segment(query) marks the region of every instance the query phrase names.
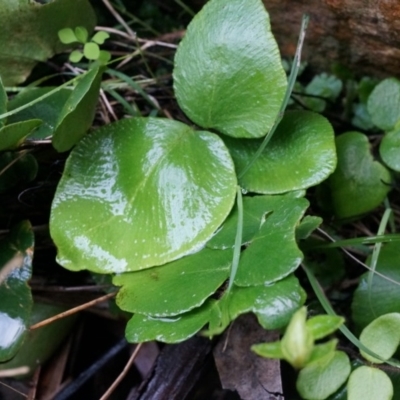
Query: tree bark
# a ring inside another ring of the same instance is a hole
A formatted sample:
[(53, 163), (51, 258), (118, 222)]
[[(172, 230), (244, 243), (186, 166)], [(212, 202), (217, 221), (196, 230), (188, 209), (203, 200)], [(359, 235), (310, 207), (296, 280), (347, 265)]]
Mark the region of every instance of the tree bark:
[(400, 0), (263, 0), (270, 14), (272, 29), (278, 43), (283, 56), (292, 56), (295, 51), (302, 17), (304, 13), (309, 14), (310, 20), (303, 51), (303, 59), (317, 69), (324, 71), (329, 71), (332, 64), (336, 62), (348, 67), (359, 75), (366, 74), (377, 76), (400, 76)]

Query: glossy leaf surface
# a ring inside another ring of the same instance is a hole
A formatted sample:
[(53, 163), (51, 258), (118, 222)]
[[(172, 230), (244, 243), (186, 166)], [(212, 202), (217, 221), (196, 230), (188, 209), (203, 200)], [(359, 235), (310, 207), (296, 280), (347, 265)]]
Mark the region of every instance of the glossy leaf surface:
[(51, 218), (51, 234), (58, 248), (58, 262), (65, 267), (74, 270), (86, 269), (102, 273), (133, 271), (167, 263), (197, 250), (203, 246), (225, 219), (232, 208), (236, 192), (236, 178), (232, 160), (222, 141), (215, 135), (206, 131), (195, 132), (185, 124), (165, 119), (137, 118), (110, 124), (85, 137), (72, 152), (68, 160), (53, 202)]
[(400, 127), (394, 130), (385, 134), (381, 142), (379, 149), (380, 155), (385, 164), (390, 168), (400, 173)]
[(58, 31), (65, 27), (84, 26), (91, 31), (95, 25), (95, 14), (88, 0), (56, 0), (43, 5), (27, 0), (3, 0), (0, 6), (0, 19), (2, 23), (0, 27), (0, 36), (2, 40), (2, 46), (0, 52), (0, 74), (6, 87), (15, 85), (25, 80), (36, 63), (48, 59), (65, 48), (58, 39)]
[(180, 44), (175, 58), (174, 81), (174, 89), (179, 105), (189, 118), (202, 128), (213, 128), (229, 136), (255, 138), (264, 136), (271, 127), (277, 115), (284, 97), (287, 84), (277, 45), (270, 29), (269, 16), (260, 0), (212, 0), (207, 3), (189, 25), (185, 36)]
[[(300, 371), (296, 384), (296, 387), (302, 398), (313, 400), (323, 400), (338, 390), (346, 381), (351, 371), (349, 358), (343, 351), (336, 351), (333, 355), (329, 354), (325, 357), (314, 362), (308, 365)], [(363, 399), (363, 397), (359, 397), (358, 400)]]
[(400, 81), (395, 78), (388, 78), (379, 83), (372, 92), (368, 100), (368, 111), (371, 116), (373, 123), (378, 127), (386, 131), (393, 129), (400, 120)]
[[(274, 194), (307, 188), (316, 185), (326, 179), (334, 170), (336, 166), (336, 157), (333, 128), (325, 118), (315, 113), (303, 111), (288, 111), (284, 116), (268, 145), (262, 154), (247, 172), (239, 180), (242, 187), (251, 192), (266, 194)], [(261, 144), (262, 140), (252, 140), (223, 138), (232, 155), (237, 171), (242, 171), (247, 165)]]
[(211, 308), (213, 303), (209, 301), (202, 306), (191, 311), (174, 317), (164, 318), (157, 318), (135, 314), (128, 322), (125, 333), (126, 339), (130, 342), (137, 343), (156, 340), (167, 343), (178, 343), (192, 336), (202, 328), (208, 321)]
[(0, 242), (0, 296), (1, 300), (0, 307), (0, 361), (6, 361), (14, 356), (23, 342), (29, 323), (30, 315), (33, 302), (28, 282), (31, 277), (34, 240), (33, 233), (29, 222), (24, 221), (14, 227), (6, 238)]
[(3, 126), (0, 130), (0, 151), (13, 149), (23, 142), (24, 139), (28, 136), (41, 125), (42, 121), (38, 119), (29, 120)]
[[(400, 313), (391, 313), (380, 316), (374, 320), (364, 328), (360, 336), (360, 341), (373, 352), (381, 357), (382, 359), (387, 360), (395, 353), (400, 343)], [(360, 351), (364, 358), (374, 363), (380, 363), (384, 362), (360, 350)]]
[(255, 285), (268, 284), (286, 277), (298, 267), (302, 259), (302, 254), (297, 246), (295, 238), (295, 229), (308, 206), (308, 202), (303, 198), (297, 198), (296, 193), (290, 193), (286, 195), (274, 196), (268, 196), (269, 208), (272, 213), (268, 216), (248, 247), (242, 252), (238, 271), (235, 280), (235, 284), (239, 286), (250, 286)]
[(232, 320), (244, 313), (252, 312), (256, 315), (260, 325), (269, 330), (280, 329), (287, 325), (292, 315), (305, 302), (305, 294), (298, 281), (292, 274), (287, 278), (268, 286), (262, 285), (244, 288), (235, 286), (233, 287), (229, 303), (229, 311)]
[(307, 239), (315, 229), (316, 229), (322, 224), (323, 220), (322, 218), (314, 216), (308, 215), (303, 218), (303, 219), (300, 223), (296, 228), (296, 239), (297, 241)]
[[(43, 100), (38, 102), (19, 112), (8, 117), (8, 123), (13, 123), (31, 119), (41, 119), (44, 123), (28, 137), (32, 139), (43, 139), (51, 137), (53, 135), (57, 122), (59, 116), (67, 100), (71, 94), (71, 90), (67, 89), (61, 89)], [(27, 89), (21, 92), (10, 101), (8, 109), (11, 111), (27, 104), (54, 89), (53, 87), (45, 87), (39, 88)]]
[(380, 163), (374, 160), (371, 154), (368, 139), (365, 135), (358, 132), (347, 132), (337, 137), (336, 141), (338, 156), (338, 166), (334, 173), (327, 181), (330, 189), (330, 194), (334, 211), (338, 218), (347, 218), (362, 214), (372, 210), (382, 202), (390, 189), (391, 176), (388, 170)]
[(365, 366), (361, 366), (352, 372), (347, 385), (348, 393), (347, 400), (377, 400), (375, 399), (384, 400), (390, 400), (393, 396), (393, 386), (391, 380), (386, 374), (386, 373), (376, 368)]
[(92, 124), (98, 99), (103, 69), (102, 67), (98, 67), (91, 70), (80, 78), (76, 86), (68, 98), (58, 117), (53, 136), (52, 142), (55, 149), (60, 152), (66, 151), (72, 148), (85, 134)]
[(377, 263), (376, 271), (383, 275), (388, 279), (374, 274), (372, 281), (371, 289), (368, 288), (368, 273), (362, 275), (357, 289), (355, 292), (352, 305), (352, 317), (358, 331), (365, 327), (376, 318), (382, 315), (395, 312), (400, 314), (400, 287), (398, 283), (400, 282), (400, 249), (398, 243), (389, 243), (382, 247)]
[(217, 290), (228, 277), (232, 259), (232, 251), (211, 250), (206, 248), (194, 255), (190, 255), (162, 266), (135, 272), (118, 275), (113, 279), (113, 283), (118, 286), (122, 286), (117, 297), (117, 303), (120, 308), (129, 312), (159, 317), (176, 315), (200, 306), (206, 299)]

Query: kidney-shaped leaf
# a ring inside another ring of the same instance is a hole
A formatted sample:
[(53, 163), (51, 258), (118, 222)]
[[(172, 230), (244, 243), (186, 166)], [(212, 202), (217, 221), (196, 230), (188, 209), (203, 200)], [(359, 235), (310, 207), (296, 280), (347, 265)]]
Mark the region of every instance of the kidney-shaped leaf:
[(379, 149), (380, 155), (385, 164), (390, 168), (400, 173), (400, 126), (398, 128), (392, 131), (385, 134), (381, 142)]
[(302, 253), (297, 247), (295, 235), (295, 229), (309, 204), (305, 198), (297, 198), (296, 193), (291, 192), (286, 195), (270, 196), (265, 196), (268, 200), (270, 213), (249, 245), (241, 254), (239, 266), (234, 283), (239, 286), (251, 286), (256, 285), (269, 284), (285, 277), (291, 273), (299, 266), (302, 259)]
[(34, 240), (33, 233), (29, 222), (24, 221), (14, 227), (6, 238), (0, 242), (0, 296), (1, 300), (0, 305), (0, 362), (5, 361), (13, 357), (18, 350), (23, 341), (29, 323), (31, 310), (33, 302), (30, 289), (27, 283), (31, 277)]
[(208, 321), (212, 306), (215, 302), (211, 300), (199, 307), (183, 314), (167, 318), (157, 318), (136, 314), (131, 318), (126, 327), (125, 336), (128, 342), (137, 343), (151, 341), (155, 340), (167, 343), (177, 343), (189, 338), (199, 331)]
[(395, 78), (388, 78), (379, 83), (373, 90), (368, 99), (368, 111), (374, 124), (380, 128), (387, 131), (393, 129), (396, 123), (400, 121), (400, 81)]
[(58, 34), (59, 30), (67, 27), (84, 26), (91, 31), (95, 24), (95, 14), (88, 0), (56, 0), (43, 5), (29, 0), (2, 0), (0, 7), (0, 35), (2, 42), (0, 53), (0, 74), (6, 86), (16, 85), (26, 79), (34, 65), (38, 62), (46, 60), (66, 47), (59, 42)]
[(352, 316), (358, 332), (379, 316), (390, 313), (400, 313), (400, 292), (398, 282), (400, 282), (400, 246), (396, 243), (388, 243), (382, 247), (375, 270), (384, 276), (374, 275), (371, 287), (368, 286), (368, 272), (361, 277), (359, 285), (354, 295), (352, 306)]
[(206, 248), (197, 253), (172, 262), (164, 266), (118, 275), (113, 279), (113, 283), (118, 286), (122, 286), (117, 297), (117, 303), (120, 308), (130, 312), (159, 317), (176, 315), (190, 310), (201, 305), (206, 299), (217, 290), (228, 277), (232, 259), (232, 251), (211, 250)]
[[(364, 328), (360, 336), (360, 341), (373, 352), (381, 357), (382, 359), (387, 360), (396, 352), (400, 342), (400, 313), (388, 313), (377, 318)], [(360, 351), (364, 358), (374, 363), (382, 363), (383, 361), (371, 356), (362, 350)]]
[(186, 34), (179, 47), (175, 57), (174, 86), (176, 97), (181, 108), (195, 123), (204, 128), (214, 128), (229, 136), (253, 138), (264, 136), (273, 124), (282, 103), (287, 84), (277, 45), (270, 29), (269, 16), (260, 0), (210, 0), (188, 26)]
[(85, 137), (71, 153), (52, 205), (51, 222), (51, 234), (58, 248), (58, 260), (61, 265), (72, 270), (87, 269), (102, 273), (133, 271), (167, 263), (197, 250), (206, 243), (228, 215), (233, 205), (236, 191), (236, 178), (233, 163), (227, 150), (217, 135), (204, 131), (196, 132), (184, 124), (172, 120), (148, 118), (137, 118), (110, 124)]
[(337, 137), (336, 141), (338, 156), (338, 166), (334, 173), (327, 181), (329, 186), (332, 203), (335, 214), (340, 218), (347, 218), (362, 214), (372, 210), (382, 202), (390, 189), (391, 177), (389, 171), (380, 163), (374, 160), (371, 154), (368, 139), (364, 134), (357, 132), (347, 132)]
[[(326, 179), (334, 170), (336, 166), (336, 157), (333, 128), (325, 118), (315, 113), (303, 111), (291, 111), (286, 112), (275, 133), (265, 150), (253, 165), (240, 179), (241, 186), (251, 192), (267, 194), (283, 193), (294, 190), (303, 189), (316, 185)], [(252, 140), (223, 138), (231, 153), (239, 173), (246, 167), (261, 144), (261, 140)]]

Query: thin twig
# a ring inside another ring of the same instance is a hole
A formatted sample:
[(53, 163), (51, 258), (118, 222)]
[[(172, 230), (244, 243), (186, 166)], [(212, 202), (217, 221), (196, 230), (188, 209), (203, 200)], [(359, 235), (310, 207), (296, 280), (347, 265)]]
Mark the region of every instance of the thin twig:
[(136, 36), (135, 32), (129, 27), (129, 26), (121, 16), (114, 8), (108, 0), (102, 0), (104, 4), (117, 21), (121, 24), (132, 38), (133, 40)]
[(5, 383), (0, 381), (0, 384), (17, 393), (26, 398), (29, 398), (27, 397), (29, 396), (24, 393), (16, 389), (9, 385), (5, 384)]
[(100, 399), (100, 400), (104, 400), (108, 399), (108, 398), (119, 384), (126, 375), (135, 359), (141, 348), (143, 343), (139, 343), (136, 347), (134, 351), (130, 357), (123, 370), (108, 389), (103, 395)]
[(99, 303), (109, 299), (115, 296), (117, 292), (113, 292), (81, 305), (64, 312), (56, 315), (50, 318), (44, 320), (35, 324), (30, 327), (30, 331), (41, 327), (51, 323), (59, 319), (61, 319), (74, 314), (78, 312), (88, 308)]

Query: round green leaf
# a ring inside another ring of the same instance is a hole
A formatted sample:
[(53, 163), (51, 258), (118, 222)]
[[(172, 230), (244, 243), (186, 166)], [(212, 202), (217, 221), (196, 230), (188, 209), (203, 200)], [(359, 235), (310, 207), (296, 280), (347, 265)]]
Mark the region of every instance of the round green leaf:
[(387, 374), (379, 369), (366, 366), (361, 366), (352, 372), (349, 379), (347, 387), (348, 391), (348, 400), (390, 400), (393, 396), (393, 386), (391, 381)]
[(157, 318), (135, 314), (129, 321), (126, 327), (125, 336), (128, 342), (134, 343), (138, 343), (157, 340), (166, 343), (177, 343), (185, 340), (189, 338), (199, 331), (208, 321), (213, 301), (207, 301), (204, 305), (189, 312), (174, 317), (164, 318)]
[(96, 60), (99, 58), (100, 54), (100, 49), (98, 45), (98, 44), (91, 42), (87, 43), (84, 46), (83, 52), (85, 57), (89, 60)]
[(388, 170), (380, 163), (374, 160), (371, 154), (368, 139), (364, 134), (357, 132), (347, 132), (337, 137), (336, 141), (338, 157), (338, 166), (334, 173), (328, 180), (328, 184), (333, 208), (336, 215), (340, 218), (347, 218), (362, 214), (372, 210), (376, 207), (383, 201), (390, 189), (391, 176)]
[(377, 263), (376, 271), (388, 278), (375, 275), (373, 277), (371, 288), (368, 287), (368, 273), (364, 274), (361, 278), (357, 289), (355, 292), (352, 304), (352, 317), (358, 331), (362, 329), (376, 318), (382, 315), (395, 312), (400, 314), (400, 292), (398, 282), (400, 282), (400, 246), (396, 242), (387, 244), (382, 247)]
[[(373, 352), (381, 357), (382, 359), (387, 360), (395, 353), (400, 342), (400, 313), (388, 313), (377, 318), (364, 328), (360, 336), (360, 341)], [(382, 363), (383, 361), (371, 356), (363, 351), (361, 349), (360, 351), (364, 358), (374, 363)]]
[(385, 134), (381, 142), (379, 150), (381, 158), (387, 166), (393, 170), (400, 172), (400, 127), (394, 130)]
[(236, 178), (233, 163), (227, 150), (217, 135), (203, 131), (194, 131), (180, 122), (165, 119), (137, 118), (110, 124), (85, 137), (70, 154), (53, 202), (51, 216), (51, 234), (58, 248), (58, 260), (61, 265), (73, 270), (87, 269), (102, 273), (133, 271), (167, 263), (201, 248), (225, 219), (232, 208), (236, 192)]
[(0, 362), (10, 359), (16, 354), (24, 339), (29, 323), (30, 315), (33, 302), (31, 292), (27, 282), (31, 279), (34, 239), (30, 223), (27, 221), (23, 221), (12, 229), (8, 236), (0, 242), (0, 296), (1, 300), (0, 305)]
[[(348, 356), (344, 352), (336, 351), (333, 354), (328, 352), (327, 356), (320, 358), (304, 367), (300, 372), (296, 383), (296, 387), (302, 398), (313, 400), (323, 400), (338, 390), (348, 378), (351, 368)], [(366, 398), (362, 397), (357, 397), (357, 400), (364, 399)], [(382, 399), (379, 396), (374, 399)]]
[(368, 100), (368, 111), (375, 125), (383, 130), (389, 131), (395, 127), (396, 123), (400, 121), (400, 81), (395, 78), (390, 78), (384, 80), (377, 85), (372, 92)]
[(83, 44), (87, 42), (88, 36), (88, 32), (86, 28), (82, 26), (77, 26), (75, 29), (75, 35), (79, 42), (83, 43)]
[(210, 0), (189, 25), (185, 36), (178, 48), (175, 59), (174, 80), (174, 89), (180, 107), (195, 123), (204, 128), (214, 128), (227, 135), (237, 137), (257, 138), (265, 135), (272, 126), (276, 118), (283, 100), (287, 84), (286, 77), (282, 66), (278, 47), (270, 29), (269, 16), (260, 0)]
[[(270, 194), (282, 193), (294, 190), (303, 189), (316, 185), (326, 179), (334, 170), (336, 166), (336, 157), (333, 128), (325, 118), (315, 113), (303, 111), (286, 112), (275, 133), (265, 150), (253, 165), (240, 179), (241, 186), (251, 192)], [(242, 171), (247, 165), (261, 144), (261, 140), (241, 140), (226, 138), (224, 140), (232, 155), (237, 170)]]
[(106, 32), (102, 31), (99, 31), (93, 36), (91, 40), (96, 43), (100, 45), (102, 45), (106, 39), (107, 39), (111, 36)]
[(73, 30), (70, 28), (65, 28), (58, 31), (58, 36), (61, 42), (65, 44), (68, 44), (79, 41), (75, 34)]
[(232, 259), (232, 250), (211, 250), (206, 248), (196, 254), (187, 256), (160, 267), (156, 267), (140, 271), (122, 274), (114, 277), (113, 283), (118, 286), (122, 286), (117, 297), (117, 305), (125, 311), (158, 317), (171, 316), (185, 312), (199, 306), (212, 294), (217, 290), (228, 277)]
[(69, 61), (74, 62), (72, 63), (77, 63), (81, 61), (84, 55), (81, 50), (75, 50), (71, 52), (69, 57)]

